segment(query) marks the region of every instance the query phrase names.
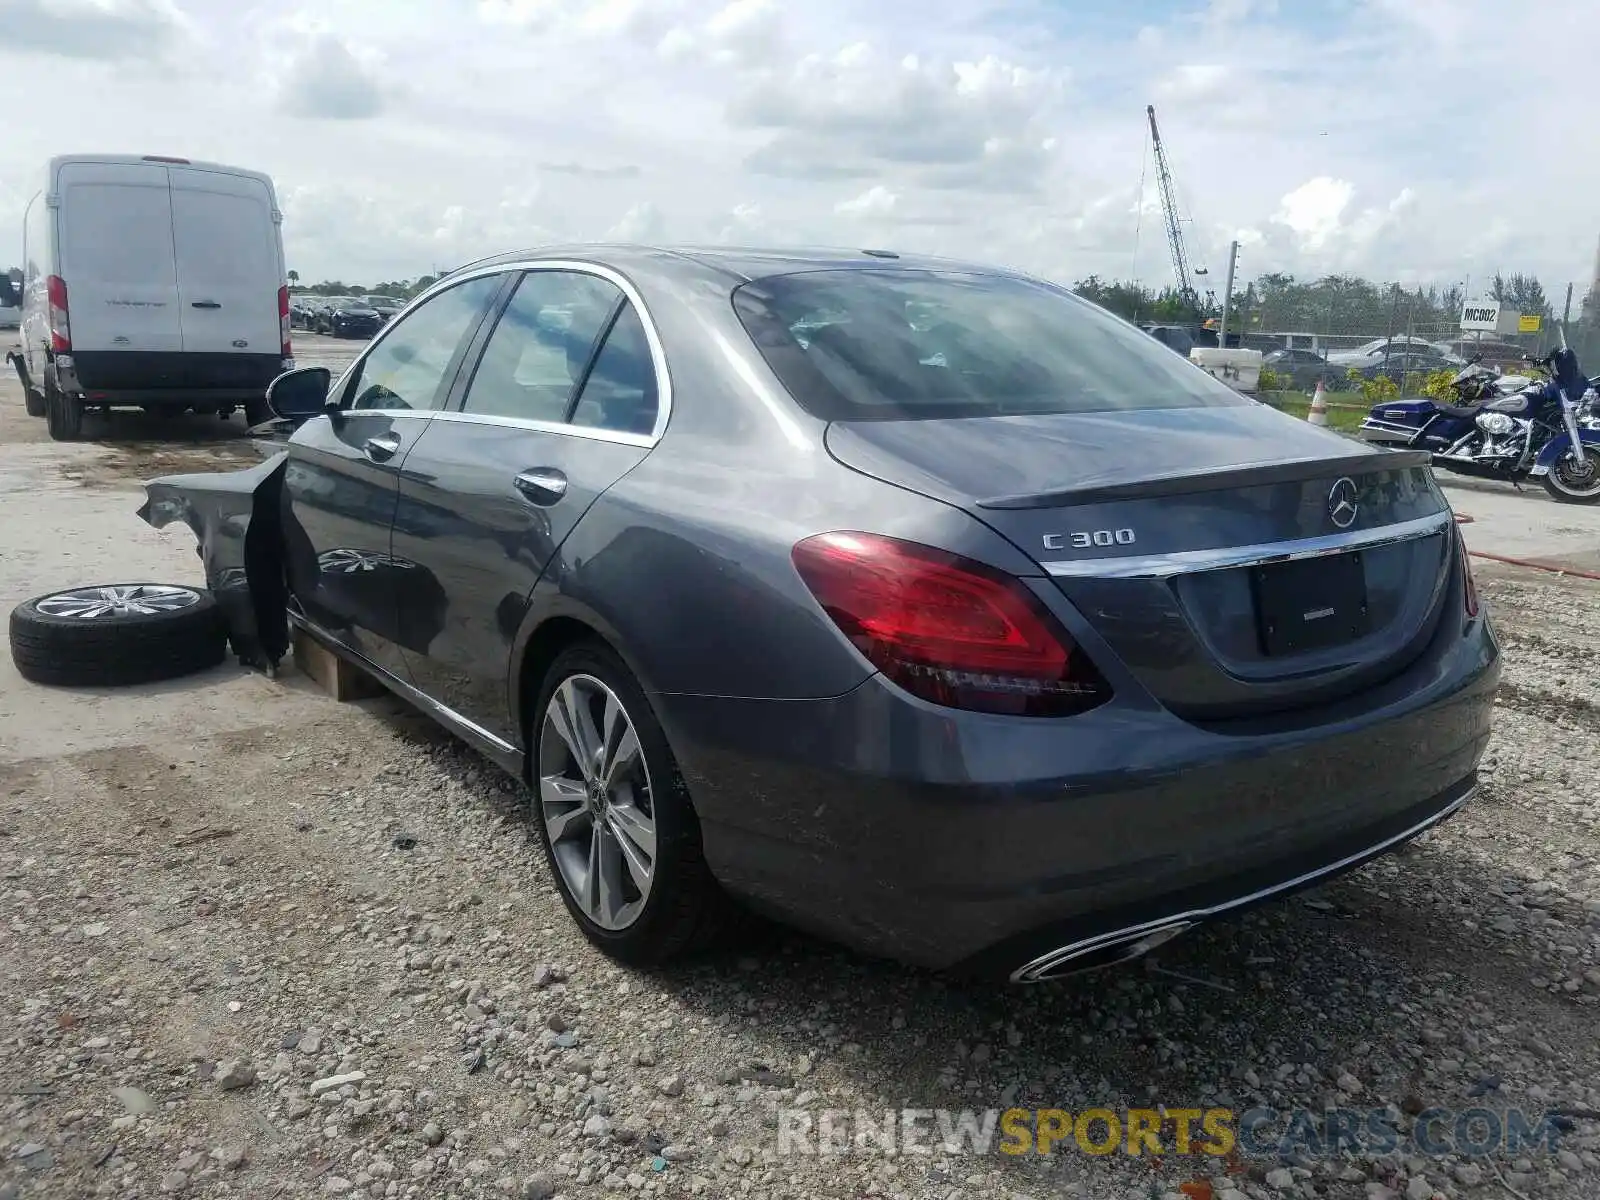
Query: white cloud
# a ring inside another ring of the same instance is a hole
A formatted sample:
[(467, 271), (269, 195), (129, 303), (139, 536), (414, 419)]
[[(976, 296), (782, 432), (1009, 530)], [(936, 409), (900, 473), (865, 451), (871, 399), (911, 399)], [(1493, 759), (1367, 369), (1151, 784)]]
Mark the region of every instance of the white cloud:
[(169, 0), (4, 0), (0, 5), (0, 50), (16, 54), (37, 54), (86, 59), (137, 60), (164, 57), (189, 29), (182, 12)]
[(857, 196), (839, 203), (835, 207), (834, 212), (847, 216), (881, 218), (889, 216), (894, 212), (897, 200), (896, 194), (882, 185), (876, 185)]
[[(1592, 206), (1600, 169), (1582, 143), (1590, 49), (1600, 37), (1600, 9), (1590, 0), (1548, 0), (1518, 8), (1483, 0), (1357, 0), (1329, 8), (1252, 0), (1186, 0), (1166, 19), (1109, 8), (1090, 21), (1039, 0), (997, 7), (977, 0), (937, 7), (816, 0), (453, 0), (435, 5), (352, 0), (320, 5), (262, 0), (0, 0), (0, 55), (10, 96), (50, 95), (50, 120), (28, 121), (14, 105), (0, 138), (0, 266), (17, 259), (21, 211), (48, 156), (75, 148), (177, 154), (263, 168), (280, 184), (290, 260), (304, 277), (396, 278), (515, 245), (612, 237), (792, 243), (871, 244), (1006, 262), (1069, 281), (1093, 273), (1165, 283), (1170, 273), (1148, 156), (1144, 104), (1157, 103), (1195, 262), (1219, 268), (1230, 237), (1246, 243), (1243, 272), (1335, 270), (1446, 282), (1501, 270), (1537, 271), (1553, 293), (1569, 278), (1587, 282), (1599, 220)], [(1503, 78), (1509, 45), (1538, 45), (1537, 68), (1518, 72), (1514, 99), (1463, 119), (1460, 80)]]
[(1283, 197), (1281, 207), (1273, 219), (1298, 234), (1305, 249), (1315, 250), (1321, 248), (1339, 231), (1342, 218), (1354, 194), (1354, 185), (1347, 181), (1320, 176), (1305, 183)]
[(279, 86), (280, 104), (289, 114), (300, 117), (340, 120), (360, 120), (378, 116), (384, 108), (386, 89), (378, 62), (360, 59), (344, 40), (329, 31), (308, 35), (302, 50), (292, 58)]
[(621, 242), (640, 242), (647, 243), (660, 240), (665, 232), (666, 224), (662, 214), (652, 202), (645, 201), (633, 204), (606, 234), (606, 240)]

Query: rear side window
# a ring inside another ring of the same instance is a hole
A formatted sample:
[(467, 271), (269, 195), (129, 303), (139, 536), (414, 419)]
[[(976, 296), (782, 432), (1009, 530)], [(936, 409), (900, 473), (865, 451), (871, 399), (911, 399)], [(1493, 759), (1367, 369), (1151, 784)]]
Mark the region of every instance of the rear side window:
[(545, 270), (526, 273), (491, 335), (468, 388), (463, 405), (466, 412), (489, 416), (559, 423), (565, 418), (572, 396), (589, 363), (598, 340), (623, 297), (621, 290), (604, 278), (573, 271)]
[(631, 303), (627, 303), (617, 317), (590, 370), (571, 418), (572, 425), (649, 436), (655, 429), (659, 404), (656, 373), (648, 339), (640, 315)]
[(1139, 330), (1091, 304), (1046, 285), (993, 274), (879, 269), (810, 271), (754, 281), (734, 291), (734, 307), (744, 327), (780, 380), (807, 412), (826, 420), (898, 420), (1246, 405), (1252, 403)]

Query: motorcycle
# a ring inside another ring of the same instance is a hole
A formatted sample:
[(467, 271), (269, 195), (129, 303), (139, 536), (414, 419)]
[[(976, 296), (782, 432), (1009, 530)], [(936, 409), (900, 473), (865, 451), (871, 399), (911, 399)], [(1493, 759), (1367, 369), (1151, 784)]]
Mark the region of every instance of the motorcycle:
[(1538, 478), (1552, 497), (1561, 502), (1584, 504), (1600, 503), (1600, 422), (1594, 410), (1600, 377), (1590, 381), (1582, 373), (1575, 353), (1566, 344), (1564, 329), (1558, 324), (1560, 345), (1542, 358), (1527, 360), (1544, 373), (1513, 391), (1501, 391), (1502, 378), (1475, 363), (1469, 363), (1451, 384), (1462, 404), (1449, 404), (1426, 398), (1385, 401), (1374, 405), (1359, 430), (1364, 439), (1381, 445), (1431, 450), (1435, 468), (1467, 476), (1521, 484), (1527, 478)]

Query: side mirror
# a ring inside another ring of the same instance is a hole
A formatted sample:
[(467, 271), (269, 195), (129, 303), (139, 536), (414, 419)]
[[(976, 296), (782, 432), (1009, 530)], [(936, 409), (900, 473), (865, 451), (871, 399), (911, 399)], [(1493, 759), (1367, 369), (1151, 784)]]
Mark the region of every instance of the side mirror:
[(314, 366), (294, 369), (278, 376), (267, 388), (266, 399), (271, 410), (279, 418), (295, 422), (302, 422), (323, 413), (327, 407), (329, 390), (332, 379), (331, 372), (327, 367)]

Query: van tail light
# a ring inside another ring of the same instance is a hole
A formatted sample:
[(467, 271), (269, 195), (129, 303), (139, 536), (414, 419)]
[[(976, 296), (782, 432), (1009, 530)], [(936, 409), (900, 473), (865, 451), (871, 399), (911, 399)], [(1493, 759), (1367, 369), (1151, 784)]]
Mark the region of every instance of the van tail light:
[(1066, 716), (1093, 708), (1110, 699), (1110, 686), (1057, 622), (1019, 580), (987, 566), (932, 547), (871, 534), (835, 531), (805, 539), (793, 547), (792, 560), (800, 576), (832, 621), (877, 669), (904, 690), (933, 704), (981, 712), (1036, 717)]
[(286, 359), (292, 358), (292, 329), (290, 317), (290, 299), (288, 287), (280, 287), (278, 294), (278, 311), (280, 323), (281, 356)]
[(1481, 606), (1469, 552), (1458, 524), (1456, 528), (1456, 537), (1463, 573), (1463, 600), (1465, 613), (1469, 620), (1475, 620), (1479, 615)]
[(65, 282), (61, 277), (53, 275), (47, 279), (47, 291), (49, 310), (49, 327), (51, 338), (51, 350), (55, 353), (71, 353), (71, 343), (67, 290)]

